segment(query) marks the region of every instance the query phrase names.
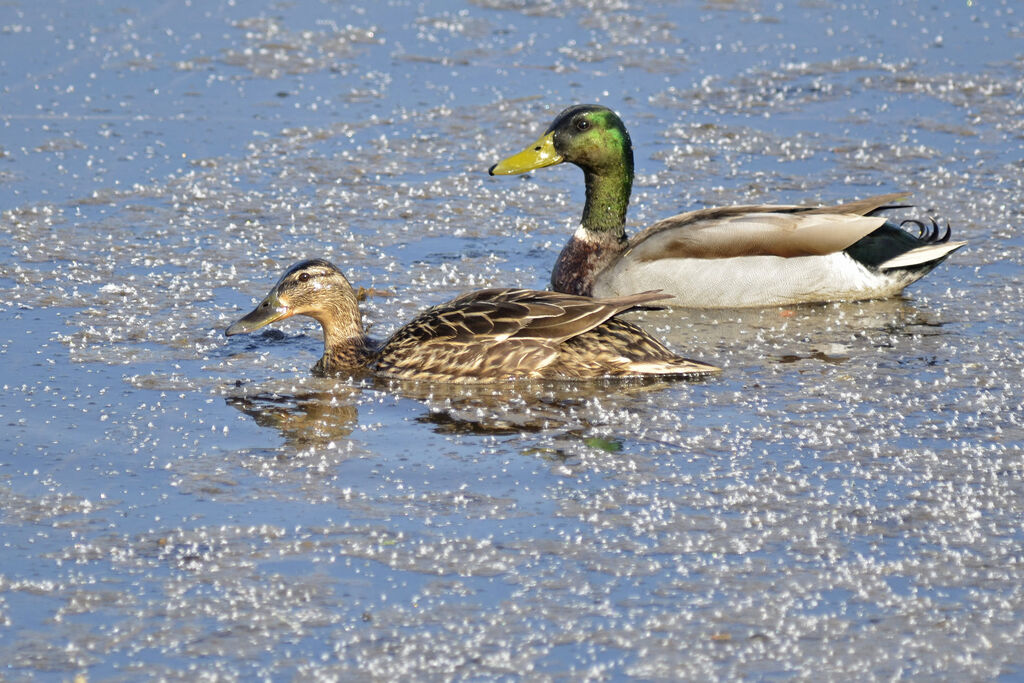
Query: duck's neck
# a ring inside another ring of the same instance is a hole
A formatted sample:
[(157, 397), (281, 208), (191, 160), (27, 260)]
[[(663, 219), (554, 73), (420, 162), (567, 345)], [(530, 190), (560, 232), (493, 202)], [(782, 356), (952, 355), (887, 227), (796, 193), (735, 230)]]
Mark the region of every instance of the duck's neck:
[(625, 223), (634, 175), (632, 150), (627, 147), (616, 163), (603, 166), (599, 169), (583, 168), (585, 181), (586, 199), (581, 224), (584, 229), (591, 232), (611, 234), (620, 239), (625, 239)]
[(322, 376), (365, 369), (375, 359), (375, 345), (367, 338), (362, 326), (360, 316), (356, 308), (355, 317), (347, 316), (331, 316), (317, 317), (322, 326), (324, 335), (324, 354), (313, 368), (313, 373)]
[(555, 291), (592, 297), (594, 282), (598, 274), (619, 257), (629, 244), (624, 230), (633, 177), (632, 150), (627, 150), (620, 164), (601, 172), (584, 169), (586, 188), (586, 201), (580, 227), (562, 250), (552, 272), (552, 287)]

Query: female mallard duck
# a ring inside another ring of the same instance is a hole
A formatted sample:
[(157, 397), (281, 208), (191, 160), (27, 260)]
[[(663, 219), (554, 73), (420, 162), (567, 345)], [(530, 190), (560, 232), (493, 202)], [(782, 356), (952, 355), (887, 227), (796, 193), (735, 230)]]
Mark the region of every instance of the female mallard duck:
[[(696, 307), (746, 307), (877, 298), (895, 295), (930, 271), (966, 242), (949, 242), (950, 230), (912, 219), (898, 224), (876, 215), (906, 195), (883, 195), (831, 207), (757, 205), (702, 209), (663, 219), (628, 240), (624, 229), (634, 172), (631, 140), (620, 118), (606, 106), (578, 105), (562, 111), (535, 144), (489, 168), (489, 174), (516, 174), (569, 161), (584, 171), (586, 201), (580, 227), (561, 252), (551, 276), (555, 291), (591, 296), (618, 296), (656, 288), (675, 296), (673, 305)], [(916, 235), (903, 228), (907, 225), (917, 226)]]
[(226, 335), (246, 333), (299, 313), (317, 319), (324, 331), (325, 352), (312, 371), (320, 376), (366, 370), (385, 377), (443, 382), (477, 383), (524, 379), (573, 379), (704, 374), (718, 371), (717, 367), (678, 357), (636, 325), (614, 317), (639, 305), (668, 298), (665, 294), (646, 292), (617, 298), (597, 299), (567, 294), (517, 289), (491, 289), (472, 292), (424, 311), (380, 345), (369, 340), (364, 332), (355, 292), (340, 270), (328, 261), (315, 259), (293, 264), (254, 310), (227, 328)]

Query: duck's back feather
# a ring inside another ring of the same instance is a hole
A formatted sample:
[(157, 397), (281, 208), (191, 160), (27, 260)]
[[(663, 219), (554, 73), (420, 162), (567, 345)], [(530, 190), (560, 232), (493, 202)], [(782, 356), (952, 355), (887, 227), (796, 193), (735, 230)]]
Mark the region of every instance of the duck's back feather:
[(612, 317), (638, 305), (666, 299), (669, 295), (651, 291), (599, 300), (554, 292), (516, 289), (495, 289), (476, 291), (427, 310), (399, 330), (381, 348), (373, 369), (383, 376), (440, 381), (492, 381), (504, 378), (578, 378), (620, 375), (708, 373), (715, 368), (678, 357), (638, 327)]
[(715, 259), (767, 255), (787, 258), (830, 254), (846, 249), (885, 223), (884, 217), (828, 213), (750, 211), (728, 215), (710, 215), (692, 220), (686, 214), (659, 222), (632, 242), (628, 257), (641, 261), (650, 261), (662, 258), (682, 258)]
[(658, 258), (659, 251), (667, 257), (688, 258), (728, 258), (742, 256), (767, 255), (786, 257), (830, 254), (846, 249), (885, 223), (885, 219), (877, 216), (879, 211), (904, 207), (895, 203), (907, 197), (906, 193), (893, 193), (870, 197), (835, 206), (811, 207), (796, 205), (743, 205), (702, 209), (684, 213), (661, 220), (642, 231), (629, 241), (629, 248), (636, 258), (651, 260)]

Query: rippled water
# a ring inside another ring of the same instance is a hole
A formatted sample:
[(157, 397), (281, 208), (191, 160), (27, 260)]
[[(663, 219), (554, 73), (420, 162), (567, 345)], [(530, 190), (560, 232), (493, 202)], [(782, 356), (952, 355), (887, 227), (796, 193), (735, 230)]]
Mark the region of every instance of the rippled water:
[[(1024, 288), (1021, 226), (1024, 201), (1024, 22), (1013, 0), (943, 3), (791, 3), (481, 0), (467, 2), (127, 3), (15, 2), (0, 8), (0, 354), (3, 364), (0, 422), (7, 455), (0, 460), (0, 677), (45, 679), (397, 677), (668, 678), (1018, 678), (1024, 675), (1024, 483)], [(923, 214), (940, 214), (969, 245), (897, 300), (748, 311), (653, 311), (637, 317), (680, 353), (723, 366), (722, 376), (702, 381), (466, 388), (315, 379), (307, 372), (322, 348), (315, 324), (297, 319), (261, 336), (224, 338), (221, 332), (299, 258), (326, 255), (372, 293), (363, 309), (380, 337), (422, 307), (481, 286), (544, 286), (555, 256), (578, 220), (583, 194), (579, 171), (563, 166), (519, 178), (489, 178), (485, 168), (531, 141), (564, 105), (588, 100), (616, 107), (633, 133), (638, 173), (630, 230), (684, 209), (729, 203), (831, 201), (907, 189)]]

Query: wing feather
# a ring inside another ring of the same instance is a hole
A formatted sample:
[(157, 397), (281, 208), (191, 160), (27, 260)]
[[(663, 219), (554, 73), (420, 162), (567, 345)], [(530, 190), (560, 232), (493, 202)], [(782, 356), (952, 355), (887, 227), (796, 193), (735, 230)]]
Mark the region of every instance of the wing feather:
[(892, 203), (907, 197), (902, 192), (866, 198), (833, 207), (806, 207), (790, 205), (755, 205), (723, 207), (688, 212), (662, 220), (637, 235), (630, 243), (629, 258), (641, 261), (650, 261), (662, 258), (694, 258), (707, 259), (770, 255), (782, 257), (825, 255), (844, 250), (882, 225), (885, 218), (871, 214), (880, 210), (897, 206)]

